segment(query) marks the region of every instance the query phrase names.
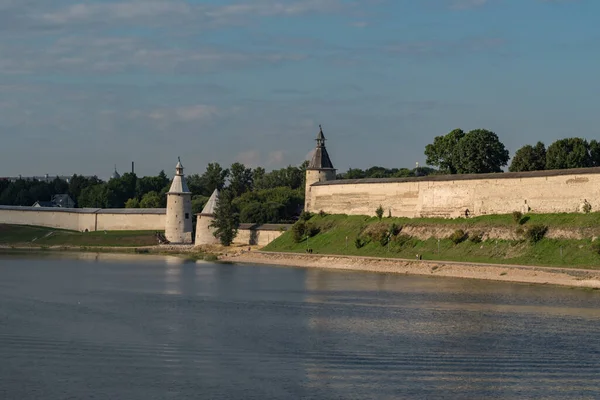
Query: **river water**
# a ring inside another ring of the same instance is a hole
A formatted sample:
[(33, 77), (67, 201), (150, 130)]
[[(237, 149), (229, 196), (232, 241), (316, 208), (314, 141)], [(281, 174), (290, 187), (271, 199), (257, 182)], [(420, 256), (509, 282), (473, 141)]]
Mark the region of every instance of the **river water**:
[(185, 262), (172, 258), (161, 258), (80, 254), (71, 256), (0, 256), (0, 399), (38, 399), (435, 399), (600, 398), (600, 292), (554, 287), (378, 274)]

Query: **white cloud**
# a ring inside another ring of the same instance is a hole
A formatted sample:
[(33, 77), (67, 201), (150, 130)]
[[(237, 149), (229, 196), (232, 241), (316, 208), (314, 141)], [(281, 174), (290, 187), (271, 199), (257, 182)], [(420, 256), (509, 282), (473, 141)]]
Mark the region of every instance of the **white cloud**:
[(200, 104), (186, 107), (182, 107), (176, 110), (175, 112), (178, 117), (185, 121), (193, 121), (209, 119), (218, 116), (219, 112), (216, 106), (206, 105)]
[(241, 163), (248, 167), (254, 168), (260, 165), (261, 161), (260, 153), (256, 150), (249, 150), (238, 153), (235, 158), (236, 161)]
[(267, 165), (271, 166), (272, 165), (278, 166), (282, 164), (285, 158), (286, 151), (282, 150), (277, 150), (269, 153), (267, 161)]

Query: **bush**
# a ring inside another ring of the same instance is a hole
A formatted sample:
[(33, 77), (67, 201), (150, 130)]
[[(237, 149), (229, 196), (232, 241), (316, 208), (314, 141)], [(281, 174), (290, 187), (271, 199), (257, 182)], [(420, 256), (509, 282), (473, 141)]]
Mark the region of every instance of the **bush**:
[(484, 233), (481, 231), (474, 231), (469, 234), (469, 241), (471, 241), (473, 243), (480, 243), (482, 242)]
[(366, 245), (366, 241), (359, 237), (358, 236), (355, 240), (355, 246), (358, 250)]
[(398, 224), (393, 223), (390, 227), (389, 230), (390, 236), (397, 236), (400, 232), (402, 228), (403, 227), (396, 225)]
[(591, 246), (593, 252), (599, 255), (600, 255), (600, 243), (596, 242), (593, 242)]
[(592, 207), (590, 203), (586, 201), (583, 205), (582, 208), (582, 209), (585, 214), (589, 214), (592, 210)]
[(512, 214), (513, 220), (516, 224), (521, 224), (521, 223), (523, 216), (522, 212), (518, 211), (514, 211)]
[(293, 239), (295, 243), (299, 243), (304, 240), (306, 236), (311, 237), (315, 236), (320, 232), (320, 228), (313, 224), (307, 223), (303, 221), (297, 221), (292, 227), (292, 231)]
[(376, 224), (370, 224), (364, 229), (363, 233), (366, 237), (372, 241), (378, 242), (382, 242), (388, 235), (389, 228), (388, 228), (387, 224), (383, 223), (378, 223)]
[(449, 238), (455, 245), (460, 243), (464, 241), (467, 237), (466, 233), (461, 229), (458, 229), (453, 232), (449, 237)]
[(376, 210), (376, 215), (379, 220), (381, 220), (383, 216), (384, 210), (382, 206), (380, 205)]
[(299, 221), (303, 221), (305, 222), (311, 219), (313, 215), (313, 214), (307, 211), (302, 211), (299, 217)]
[(292, 227), (292, 231), (293, 239), (295, 243), (299, 243), (304, 239), (305, 235), (306, 227), (306, 223), (303, 221), (297, 221)]
[(324, 217), (328, 215), (327, 213), (326, 213), (322, 210), (319, 211), (319, 216), (322, 217)]
[(305, 234), (309, 236), (309, 237), (313, 237), (320, 233), (320, 228), (317, 226), (316, 225), (307, 223), (306, 226), (305, 230)]
[(538, 225), (533, 225), (526, 230), (525, 233), (526, 238), (532, 243), (536, 243), (543, 239), (546, 234), (548, 230), (548, 226), (542, 225), (536, 224)]

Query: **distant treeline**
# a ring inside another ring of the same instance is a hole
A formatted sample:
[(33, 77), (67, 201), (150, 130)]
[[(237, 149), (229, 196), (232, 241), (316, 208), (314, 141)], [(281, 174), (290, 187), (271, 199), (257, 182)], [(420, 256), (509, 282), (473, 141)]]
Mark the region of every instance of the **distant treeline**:
[[(236, 214), (238, 222), (267, 223), (293, 222), (301, 212), (304, 202), (305, 171), (308, 161), (299, 166), (290, 166), (268, 172), (262, 167), (251, 169), (240, 163), (234, 163), (227, 169), (216, 163), (210, 163), (203, 174), (191, 174), (186, 177), (192, 196), (193, 213), (200, 213), (214, 189), (222, 190), (231, 203), (228, 212)], [(165, 208), (171, 179), (161, 170), (157, 176), (138, 177), (131, 172), (105, 182), (95, 177), (89, 178), (75, 174), (68, 182), (58, 178), (49, 181), (27, 180), (20, 179), (13, 182), (0, 179), (0, 205), (32, 206), (36, 201), (50, 201), (54, 194), (69, 194), (79, 208)], [(494, 132), (481, 129), (467, 132), (457, 129), (444, 136), (438, 136), (426, 148), (427, 163), (439, 168), (422, 167), (414, 168), (387, 168), (376, 166), (364, 170), (353, 168), (337, 175), (337, 179), (352, 179), (425, 176), (435, 174), (448, 174), (502, 172), (502, 168), (508, 164), (509, 154)], [(566, 138), (554, 142), (547, 148), (540, 142), (533, 146), (527, 145), (518, 150), (512, 160), (509, 170), (514, 172), (550, 169), (563, 169), (600, 166), (600, 144), (595, 140), (589, 141), (579, 138)]]
[[(507, 166), (510, 157), (508, 151), (495, 133), (484, 129), (473, 130), (467, 133), (458, 128), (445, 135), (436, 137), (433, 142), (425, 147), (426, 164), (438, 167), (440, 172), (446, 174), (467, 174), (501, 172), (503, 167)], [(509, 171), (514, 172), (595, 167), (600, 166), (600, 143), (594, 139), (589, 142), (585, 139), (575, 137), (562, 139), (553, 142), (547, 149), (543, 143), (539, 142), (535, 145), (525, 145), (517, 151), (512, 159)]]

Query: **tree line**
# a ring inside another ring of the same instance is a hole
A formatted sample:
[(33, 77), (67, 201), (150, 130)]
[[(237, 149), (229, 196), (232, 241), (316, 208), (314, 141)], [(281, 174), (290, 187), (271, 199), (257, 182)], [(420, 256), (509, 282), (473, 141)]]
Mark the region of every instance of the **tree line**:
[[(476, 129), (467, 133), (460, 129), (455, 129), (447, 134), (435, 137), (433, 143), (427, 145), (424, 152), (427, 158), (426, 163), (439, 168), (439, 173), (446, 174), (470, 174), (503, 172), (502, 168), (507, 166), (510, 157), (508, 151), (495, 133), (484, 129)], [(509, 172), (515, 172), (596, 167), (600, 166), (600, 143), (595, 140), (588, 141), (581, 138), (575, 137), (561, 139), (553, 142), (547, 149), (543, 142), (538, 142), (534, 145), (526, 145), (516, 151), (509, 167)]]
[[(192, 207), (194, 215), (200, 212), (215, 189), (223, 190), (226, 198), (230, 192), (235, 212), (239, 217), (240, 222), (269, 223), (292, 221), (301, 211), (304, 201), (305, 172), (308, 162), (298, 166), (290, 166), (268, 172), (262, 167), (251, 169), (240, 163), (234, 163), (228, 168), (224, 168), (218, 163), (210, 163), (203, 174), (192, 174), (185, 177), (192, 195)], [(0, 205), (31, 206), (37, 201), (50, 201), (54, 194), (68, 194), (76, 203), (77, 208), (166, 208), (167, 194), (172, 180), (162, 171), (156, 176), (138, 177), (133, 173), (125, 173), (120, 177), (104, 181), (96, 177), (86, 177), (76, 174), (67, 181), (57, 177), (51, 180), (33, 180), (19, 179), (13, 182), (6, 180), (0, 180)]]

